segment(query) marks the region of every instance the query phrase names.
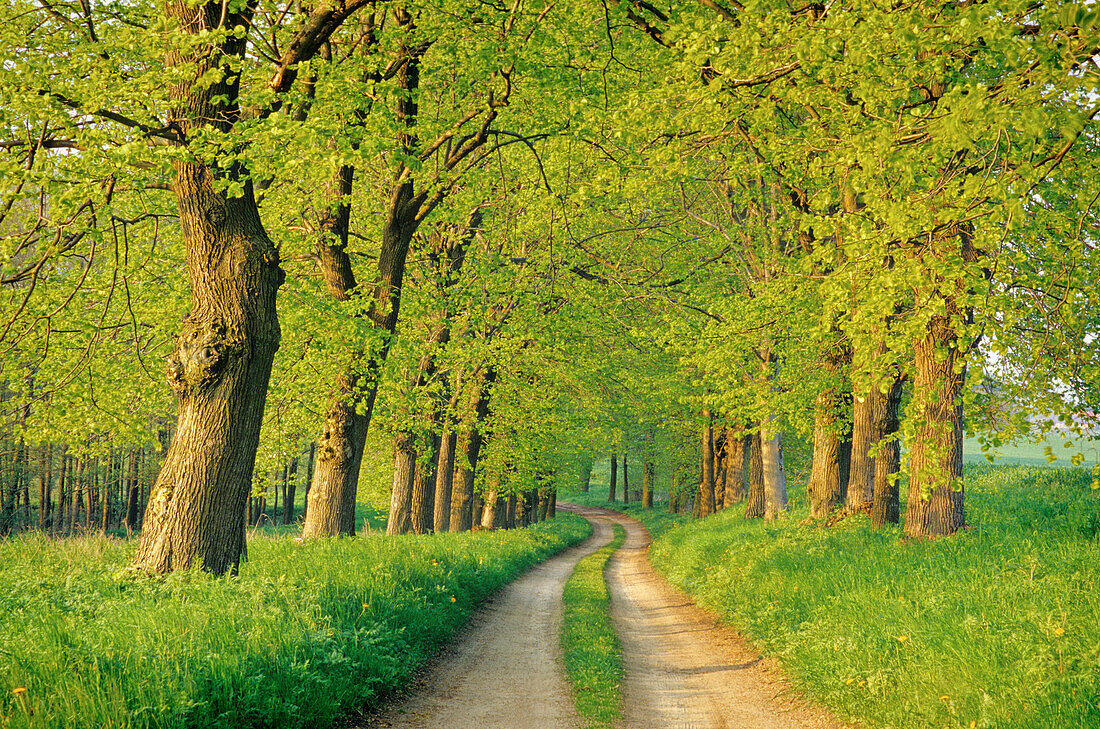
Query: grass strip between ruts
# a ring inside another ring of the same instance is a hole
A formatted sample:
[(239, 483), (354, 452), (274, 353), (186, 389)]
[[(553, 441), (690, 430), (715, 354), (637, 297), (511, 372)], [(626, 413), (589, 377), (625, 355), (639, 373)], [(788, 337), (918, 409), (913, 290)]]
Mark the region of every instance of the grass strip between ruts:
[(604, 574), (605, 567), (610, 557), (625, 541), (625, 530), (616, 523), (612, 542), (579, 562), (563, 590), (564, 616), (561, 641), (567, 675), (573, 687), (577, 710), (586, 728), (595, 729), (617, 726), (622, 717), (621, 683), (623, 678), (622, 651), (609, 614), (610, 601)]

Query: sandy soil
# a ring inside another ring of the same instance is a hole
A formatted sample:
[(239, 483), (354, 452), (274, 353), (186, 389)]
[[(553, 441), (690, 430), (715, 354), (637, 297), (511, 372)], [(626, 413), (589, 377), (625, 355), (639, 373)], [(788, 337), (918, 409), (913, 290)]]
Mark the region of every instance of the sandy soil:
[(746, 729), (840, 729), (845, 726), (798, 698), (773, 664), (761, 660), (736, 633), (721, 625), (714, 615), (701, 610), (652, 570), (645, 556), (651, 537), (639, 522), (609, 510), (561, 505), (593, 522), (595, 532), (585, 543), (538, 566), (505, 589), (475, 616), (464, 635), (420, 674), (404, 699), (396, 700), (360, 727), (417, 727), (427, 729), (547, 729), (579, 726), (570, 689), (562, 671), (559, 643), (562, 587), (578, 561), (610, 541), (613, 521), (625, 527), (628, 539), (608, 563), (607, 574), (612, 604), (611, 611), (623, 648), (626, 677), (623, 685), (625, 729), (741, 728)]

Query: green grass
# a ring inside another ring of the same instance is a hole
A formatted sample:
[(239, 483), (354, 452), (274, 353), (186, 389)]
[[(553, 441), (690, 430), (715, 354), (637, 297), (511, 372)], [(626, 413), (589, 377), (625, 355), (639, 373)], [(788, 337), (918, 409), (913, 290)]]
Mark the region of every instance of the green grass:
[(249, 561), (238, 578), (217, 579), (197, 571), (156, 578), (126, 578), (124, 568), (136, 544), (101, 537), (55, 541), (31, 534), (0, 545), (0, 727), (49, 727), (331, 727), (405, 681), (415, 667), (453, 635), (480, 601), (534, 563), (585, 538), (591, 529), (581, 518), (564, 515), (526, 530), (388, 538), (379, 535), (296, 543), (291, 538), (257, 538), (249, 543)]
[(573, 687), (577, 710), (587, 729), (599, 729), (618, 726), (622, 718), (621, 686), (623, 675), (621, 648), (613, 627), (609, 612), (610, 606), (604, 571), (609, 558), (625, 541), (625, 530), (615, 523), (613, 542), (579, 562), (563, 590), (564, 616), (561, 641), (567, 675)]
[[(1084, 467), (1091, 468), (1100, 458), (1099, 442), (1090, 438), (1079, 438), (1070, 433), (1066, 439), (1057, 433), (1052, 433), (1037, 442), (1026, 441), (1005, 444), (992, 451), (997, 465), (1020, 465), (1043, 466), (1051, 465), (1046, 454), (1047, 447), (1057, 459), (1052, 465), (1069, 467), (1071, 458), (1079, 451), (1084, 457)], [(964, 462), (987, 464), (988, 460), (976, 438), (967, 438), (964, 443)]]
[[(670, 580), (744, 632), (762, 650), (779, 658), (797, 685), (840, 715), (869, 727), (995, 727), (1005, 729), (1100, 726), (1100, 494), (1090, 490), (1087, 469), (969, 466), (966, 473), (969, 530), (953, 537), (932, 541), (903, 539), (898, 528), (875, 531), (861, 515), (831, 529), (798, 525), (805, 515), (804, 499), (793, 500), (791, 517), (772, 524), (744, 520), (737, 509), (666, 531), (650, 550), (651, 560)], [(667, 515), (630, 509), (658, 534), (669, 525)]]

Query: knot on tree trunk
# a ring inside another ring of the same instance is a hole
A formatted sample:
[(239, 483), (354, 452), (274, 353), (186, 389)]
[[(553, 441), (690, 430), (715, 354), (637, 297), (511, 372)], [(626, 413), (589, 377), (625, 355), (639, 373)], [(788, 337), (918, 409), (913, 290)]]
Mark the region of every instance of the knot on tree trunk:
[(187, 319), (174, 352), (169, 356), (166, 373), (168, 383), (180, 398), (212, 387), (217, 381), (229, 362), (243, 354), (244, 347), (241, 338), (233, 335), (222, 320), (198, 321)]

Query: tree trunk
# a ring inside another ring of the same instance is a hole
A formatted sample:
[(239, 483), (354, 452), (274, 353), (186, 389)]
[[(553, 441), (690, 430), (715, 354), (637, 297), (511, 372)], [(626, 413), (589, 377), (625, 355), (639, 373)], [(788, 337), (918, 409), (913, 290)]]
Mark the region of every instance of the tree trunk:
[(481, 515), (481, 527), (484, 529), (493, 529), (496, 525), (497, 519), (499, 483), (494, 478), (486, 486), (486, 490), (483, 497), (484, 501), (483, 511)]
[(441, 438), (437, 459), (434, 504), (433, 505), (433, 527), (436, 532), (445, 532), (450, 530), (455, 453), (457, 441), (457, 435), (452, 431), (447, 431)]
[(765, 515), (765, 489), (764, 468), (762, 450), (761, 435), (758, 431), (751, 436), (749, 478), (749, 486), (744, 518), (758, 518)]
[(613, 453), (611, 454), (610, 467), (609, 494), (608, 501), (613, 503), (616, 499), (617, 483), (617, 455)]
[(295, 517), (295, 504), (298, 475), (298, 470), (299, 458), (295, 456), (289, 459), (288, 464), (286, 468), (283, 519), (283, 524), (293, 524)]
[(842, 503), (842, 492), (840, 482), (840, 440), (838, 410), (841, 401), (836, 390), (828, 390), (818, 394), (816, 401), (811, 474), (807, 489), (811, 507), (811, 517), (823, 518)]
[(452, 512), (450, 522), (451, 532), (468, 531), (473, 527), (473, 503), (477, 464), (484, 439), (481, 429), (488, 415), (492, 387), (496, 379), (496, 371), (491, 367), (487, 367), (482, 380), (477, 386), (478, 398), (471, 424), (460, 440), (460, 454), (457, 459), (460, 479), (452, 493)]
[(45, 532), (49, 529), (51, 518), (52, 495), (51, 491), (52, 485), (52, 444), (47, 443), (41, 446), (40, 455), (39, 490), (39, 530)]
[(124, 523), (125, 528), (129, 533), (137, 529), (137, 523), (141, 488), (138, 469), (138, 449), (130, 449), (129, 464), (127, 479), (127, 496), (126, 515)]
[(415, 437), (409, 432), (401, 431), (394, 438), (394, 471), (389, 514), (386, 531), (387, 535), (405, 534), (410, 530), (412, 525), (411, 506), (411, 496), (415, 474), (417, 456), (415, 448)]
[(881, 436), (876, 431), (876, 411), (884, 407), (885, 396), (877, 386), (872, 386), (867, 393), (854, 396), (851, 449), (851, 463), (847, 489), (846, 505), (852, 509), (859, 509), (872, 502), (875, 482), (875, 460), (869, 453)]
[(303, 521), (305, 519), (309, 501), (309, 492), (311, 488), (313, 475), (315, 468), (317, 445), (316, 441), (311, 441), (307, 459), (307, 464), (304, 481), (305, 489), (303, 496)]
[(745, 496), (745, 467), (749, 461), (749, 453), (750, 443), (749, 439), (742, 436), (734, 437), (734, 433), (727, 429), (726, 435), (725, 452), (726, 457), (724, 491), (723, 504), (728, 507), (743, 500)]
[(628, 470), (628, 455), (624, 452), (621, 459), (622, 471), (622, 487), (623, 503), (626, 504), (630, 503), (631, 499)]
[[(911, 536), (944, 535), (953, 533), (965, 525), (964, 492), (962, 481), (962, 408), (961, 397), (965, 376), (963, 356), (958, 349), (958, 338), (949, 316), (933, 316), (922, 335), (915, 338), (914, 345), (915, 370), (912, 406), (918, 426), (910, 448), (910, 479), (904, 532)], [(953, 302), (949, 301), (948, 312), (954, 309)]]
[[(781, 434), (777, 432), (769, 432), (761, 434), (761, 454), (764, 480), (765, 500), (765, 509), (764, 518), (769, 521), (775, 519), (787, 509), (787, 497), (784, 462), (782, 449)], [(774, 422), (774, 417), (769, 420)]]
[(670, 481), (668, 505), (668, 513), (673, 514), (678, 513), (681, 495), (680, 495), (678, 475), (678, 470), (674, 468), (670, 477)]
[(580, 465), (580, 490), (585, 493), (589, 491), (591, 480), (593, 464), (593, 460), (589, 455), (582, 458)]
[(412, 531), (417, 534), (427, 534), (435, 531), (433, 522), (435, 485), (436, 478), (435, 469), (436, 455), (439, 449), (440, 439), (439, 435), (432, 435), (427, 444), (429, 451), (428, 458), (418, 457), (415, 470), (411, 499)]
[(899, 425), (899, 408), (902, 397), (903, 381), (901, 377), (896, 376), (891, 380), (888, 392), (874, 412), (876, 433), (880, 444), (877, 456), (874, 460), (875, 469), (873, 501), (871, 515), (874, 528), (880, 528), (887, 523), (899, 523), (899, 485), (896, 479), (900, 469), (900, 446), (896, 438)]
[(705, 421), (701, 434), (701, 479), (698, 497), (698, 516), (704, 517), (716, 512), (715, 494), (713, 425), (711, 415), (708, 410), (703, 413)]
[[(218, 575), (237, 568), (244, 545), (243, 523), (245, 498), (250, 488), (271, 367), (281, 337), (275, 305), (276, 293), (283, 280), (278, 252), (261, 223), (251, 183), (234, 164), (229, 171), (211, 168), (184, 153), (174, 161), (175, 177), (173, 185), (186, 252), (192, 304), (167, 365), (167, 377), (178, 402), (177, 428), (149, 502), (134, 565), (152, 574), (199, 566)], [(172, 120), (187, 135), (201, 126), (228, 133), (239, 116), (239, 73), (220, 73), (223, 66), (243, 57), (247, 40), (232, 33), (217, 41), (202, 41), (187, 59), (170, 50), (167, 65), (188, 67), (188, 76), (170, 91), (185, 117)], [(197, 39), (211, 28), (249, 27), (252, 10), (226, 12), (222, 2), (208, 2), (196, 8), (192, 2), (168, 2), (165, 12)], [(195, 84), (193, 79), (215, 73), (220, 80), (205, 86)], [(226, 193), (225, 182), (239, 186), (234, 197)]]

